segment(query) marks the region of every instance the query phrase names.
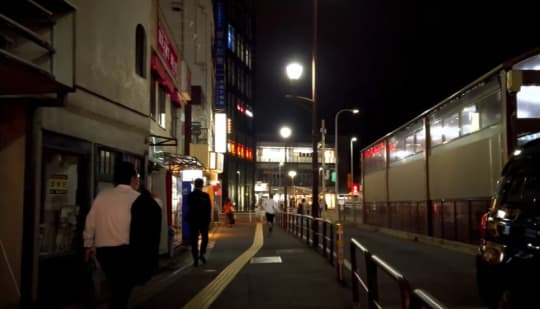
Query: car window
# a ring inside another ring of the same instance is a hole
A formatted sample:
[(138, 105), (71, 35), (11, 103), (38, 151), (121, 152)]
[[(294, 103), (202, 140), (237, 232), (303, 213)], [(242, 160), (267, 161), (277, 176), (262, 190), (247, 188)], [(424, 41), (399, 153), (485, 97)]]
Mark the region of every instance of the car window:
[(516, 175), (518, 176), (504, 178), (501, 192), (503, 204), (510, 204), (506, 207), (514, 207), (518, 205), (537, 205), (538, 198), (540, 197), (540, 178), (535, 175)]

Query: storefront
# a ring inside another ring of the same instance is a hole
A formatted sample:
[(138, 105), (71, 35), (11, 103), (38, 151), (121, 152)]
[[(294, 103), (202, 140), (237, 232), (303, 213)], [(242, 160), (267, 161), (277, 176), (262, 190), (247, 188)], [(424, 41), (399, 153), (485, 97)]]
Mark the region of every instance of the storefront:
[[(113, 173), (115, 165), (122, 161), (128, 161), (134, 164), (144, 181), (143, 157), (121, 151), (82, 140), (44, 130), (43, 137), (41, 195), (39, 222), (39, 283), (38, 296), (40, 303), (49, 303), (61, 301), (68, 303), (73, 299), (85, 299), (89, 281), (86, 265), (83, 259), (83, 249), (82, 234), (84, 229), (85, 219), (95, 195), (101, 191), (113, 187)], [(91, 162), (96, 162), (94, 167)]]

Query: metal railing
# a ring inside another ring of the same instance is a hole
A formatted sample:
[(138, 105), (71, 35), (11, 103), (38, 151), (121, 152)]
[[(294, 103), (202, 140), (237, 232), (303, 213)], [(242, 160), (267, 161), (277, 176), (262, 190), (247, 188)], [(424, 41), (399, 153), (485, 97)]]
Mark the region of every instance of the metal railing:
[[(400, 306), (405, 309), (412, 308), (433, 308), (442, 309), (447, 307), (428, 293), (419, 289), (412, 290), (408, 281), (402, 274), (390, 265), (380, 258), (370, 253), (366, 248), (353, 238), (350, 242), (351, 267), (353, 300), (355, 307), (358, 307), (360, 302), (360, 294), (361, 288), (367, 295), (368, 308), (372, 309), (377, 308), (383, 308), (379, 296), (379, 282), (378, 271), (380, 269), (397, 284), (400, 296)], [(357, 250), (364, 256), (366, 278), (362, 278), (359, 270)]]
[[(311, 217), (313, 216), (282, 212), (276, 217), (282, 227), (296, 236), (305, 241), (308, 246), (312, 247), (314, 243), (317, 244), (317, 250), (332, 264), (334, 263), (335, 245), (335, 229), (334, 225), (331, 221), (320, 218)], [(313, 233), (313, 225), (314, 223), (318, 225), (315, 233)]]
[[(355, 307), (359, 307), (360, 301), (360, 292), (363, 290), (367, 297), (368, 308), (372, 309), (377, 308), (383, 308), (382, 303), (380, 299), (379, 280), (378, 274), (380, 269), (387, 276), (395, 282), (400, 295), (400, 307), (406, 309), (426, 308), (437, 309), (442, 309), (449, 308), (427, 292), (420, 289), (412, 289), (407, 279), (396, 269), (377, 256), (370, 253), (366, 247), (359, 243), (355, 238), (350, 239), (350, 259), (353, 302)], [(334, 255), (336, 255), (336, 246), (337, 232), (336, 225), (329, 220), (318, 218), (313, 218), (312, 216), (281, 212), (276, 218), (278, 223), (286, 230), (296, 236), (305, 241), (308, 246), (312, 247), (314, 243), (317, 244), (316, 250), (320, 252), (333, 265), (337, 265)], [(363, 255), (365, 274), (364, 279), (359, 271), (359, 252)], [(314, 222), (318, 225), (317, 232), (312, 232)]]

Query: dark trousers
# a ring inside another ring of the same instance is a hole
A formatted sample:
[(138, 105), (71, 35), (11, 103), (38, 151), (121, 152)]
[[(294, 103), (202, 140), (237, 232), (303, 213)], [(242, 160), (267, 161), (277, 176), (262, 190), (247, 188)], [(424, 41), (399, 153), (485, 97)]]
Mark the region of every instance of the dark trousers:
[(131, 254), (130, 247), (126, 245), (121, 246), (111, 247), (99, 247), (96, 251), (96, 256), (110, 284), (111, 288), (112, 299), (109, 308), (114, 309), (122, 309), (127, 308), (130, 295), (134, 286), (132, 275), (133, 270), (131, 261), (133, 257)]
[[(192, 254), (194, 262), (198, 260), (199, 256), (205, 256), (208, 243), (208, 235), (209, 225), (200, 225), (202, 226), (193, 225), (191, 228), (191, 238)], [(200, 251), (198, 245), (198, 239), (199, 233), (201, 236), (201, 240)]]
[(266, 218), (268, 223), (273, 224), (274, 219), (275, 215), (275, 214), (266, 213)]

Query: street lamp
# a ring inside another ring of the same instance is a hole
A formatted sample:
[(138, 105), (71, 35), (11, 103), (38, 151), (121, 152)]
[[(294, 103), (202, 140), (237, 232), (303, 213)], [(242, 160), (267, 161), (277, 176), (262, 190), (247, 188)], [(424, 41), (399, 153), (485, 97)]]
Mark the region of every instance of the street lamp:
[(347, 111), (355, 114), (359, 113), (359, 109), (341, 109), (336, 113), (334, 123), (334, 130), (335, 138), (334, 136), (335, 150), (335, 194), (336, 202), (335, 204), (338, 210), (338, 220), (341, 221), (341, 208), (339, 205), (339, 161), (338, 146), (339, 142), (338, 137), (338, 122), (340, 114)]
[(350, 160), (351, 178), (351, 189), (354, 182), (354, 176), (353, 161), (354, 163), (353, 156), (353, 143), (357, 141), (357, 139), (356, 137), (352, 137), (350, 140)]
[[(281, 127), (279, 132), (281, 137), (285, 140), (284, 147), (284, 168), (286, 168), (287, 160), (287, 144), (286, 140), (291, 136), (292, 132), (292, 131), (289, 127), (285, 126)], [(284, 203), (283, 208), (284, 206), (285, 211), (287, 211), (288, 204), (287, 197), (287, 186), (286, 181), (283, 181), (284, 191)]]
[(291, 178), (291, 183), (293, 194), (292, 194), (293, 196), (293, 200), (296, 200), (295, 188), (294, 183), (294, 178), (297, 174), (298, 173), (294, 170), (292, 170), (288, 172), (288, 174)]
[[(294, 97), (297, 99), (304, 100), (311, 103), (312, 111), (312, 191), (312, 207), (311, 212), (313, 217), (319, 217), (319, 205), (318, 201), (319, 197), (318, 178), (318, 153), (317, 144), (318, 140), (317, 135), (317, 122), (316, 71), (317, 49), (317, 0), (313, 0), (312, 35), (313, 35), (312, 46), (312, 62), (311, 60), (312, 68), (311, 72), (312, 74), (312, 81), (311, 98), (301, 97)], [(290, 79), (299, 79), (303, 70), (299, 70), (299, 65), (294, 64), (288, 66), (287, 73)], [(312, 235), (316, 235), (318, 228), (318, 222), (314, 220), (312, 224)], [(315, 237), (313, 241), (313, 247), (318, 247), (318, 238)]]
[[(317, 135), (317, 113), (316, 82), (316, 71), (317, 49), (317, 0), (313, 0), (312, 35), (313, 35), (312, 56), (312, 91), (311, 98), (295, 96), (287, 96), (287, 97), (306, 101), (311, 103), (312, 109), (312, 208), (311, 212), (313, 217), (318, 217), (319, 211), (319, 205), (318, 201), (319, 195), (318, 180), (318, 153), (317, 144), (318, 140)], [(293, 63), (287, 66), (287, 74), (290, 79), (299, 79), (301, 76), (303, 71), (302, 66), (296, 63)], [(313, 229), (315, 233), (317, 227), (314, 220)], [(315, 247), (318, 244), (314, 243)]]

